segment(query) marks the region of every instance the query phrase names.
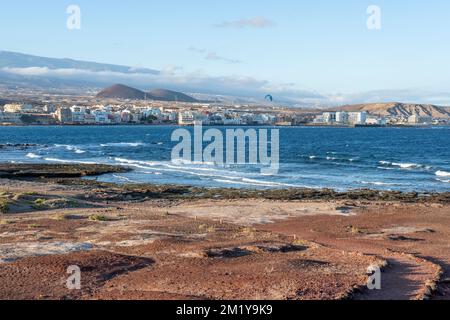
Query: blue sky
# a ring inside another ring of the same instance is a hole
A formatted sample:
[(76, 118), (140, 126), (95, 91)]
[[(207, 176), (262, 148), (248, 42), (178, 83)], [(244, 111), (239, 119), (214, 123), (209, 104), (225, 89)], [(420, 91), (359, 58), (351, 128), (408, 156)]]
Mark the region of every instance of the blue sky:
[[(180, 0), (152, 1), (130, 0), (126, 1), (86, 0), (63, 1), (57, 0), (17, 0), (2, 2), (0, 13), (0, 49), (60, 58), (64, 57), (133, 66), (143, 66), (160, 70), (173, 70), (187, 74), (201, 74), (205, 77), (249, 78), (267, 83), (264, 88), (275, 92), (305, 91), (319, 93), (335, 101), (404, 100), (423, 102), (450, 103), (450, 2), (446, 0), (414, 1), (350, 0), (285, 1), (255, 0), (242, 1)], [(69, 31), (66, 27), (66, 7), (76, 3), (81, 9), (81, 30)], [(368, 30), (366, 23), (368, 16), (366, 10), (369, 5), (377, 5), (381, 8), (382, 30)]]

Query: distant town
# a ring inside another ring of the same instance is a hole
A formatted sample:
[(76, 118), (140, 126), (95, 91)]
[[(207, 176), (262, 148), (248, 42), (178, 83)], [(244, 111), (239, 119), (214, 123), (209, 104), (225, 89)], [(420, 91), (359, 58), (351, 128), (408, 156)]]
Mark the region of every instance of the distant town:
[(65, 105), (59, 105), (55, 103), (8, 103), (0, 106), (0, 125), (128, 125), (132, 124), (151, 125), (171, 125), (190, 126), (200, 122), (204, 125), (217, 126), (366, 126), (407, 126), (450, 125), (449, 117), (439, 117), (417, 113), (410, 114), (404, 113), (388, 115), (380, 115), (365, 111), (328, 111), (288, 108), (268, 106), (228, 105), (213, 103), (190, 103), (147, 101), (129, 101), (121, 102), (115, 101), (111, 103), (100, 103)]

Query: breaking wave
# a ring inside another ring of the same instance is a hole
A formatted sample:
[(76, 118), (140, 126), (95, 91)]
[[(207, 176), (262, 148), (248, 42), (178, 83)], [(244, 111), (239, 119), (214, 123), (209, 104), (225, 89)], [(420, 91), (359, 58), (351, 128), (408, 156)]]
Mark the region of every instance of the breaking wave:
[(444, 177), (450, 177), (450, 172), (447, 172), (445, 171), (440, 170), (435, 173), (437, 175), (435, 176)]
[(117, 143), (110, 143), (100, 144), (101, 147), (135, 147), (144, 146), (147, 144), (140, 142), (121, 142)]
[(380, 161), (379, 164), (382, 165), (396, 167), (403, 169), (416, 169), (420, 168), (429, 170), (430, 168), (431, 170), (431, 166), (421, 165), (423, 164), (411, 163), (406, 163), (394, 162), (384, 161)]
[(399, 186), (402, 184), (395, 183), (391, 183), (375, 181), (362, 181), (359, 183), (367, 185), (384, 186)]
[(42, 158), (42, 157), (33, 153), (29, 153), (25, 156), (28, 158), (33, 159), (38, 159)]
[(54, 146), (57, 148), (64, 148), (68, 151), (70, 151), (74, 152), (78, 154), (82, 154), (86, 152), (85, 151), (75, 146), (71, 145), (67, 145), (55, 144)]
[(85, 161), (67, 160), (55, 158), (44, 158), (45, 161), (52, 162), (62, 163), (73, 164), (98, 164), (95, 162)]

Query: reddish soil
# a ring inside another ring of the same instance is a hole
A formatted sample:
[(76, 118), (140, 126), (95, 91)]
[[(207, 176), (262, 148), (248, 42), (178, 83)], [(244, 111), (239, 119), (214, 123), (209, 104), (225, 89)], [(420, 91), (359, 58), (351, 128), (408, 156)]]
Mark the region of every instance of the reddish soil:
[[(382, 290), (366, 291), (354, 297), (358, 299), (404, 299), (425, 298), (430, 292), (426, 285), (434, 280), (446, 278), (450, 273), (450, 209), (448, 205), (434, 204), (422, 204), (377, 203), (368, 205), (356, 210), (357, 215), (339, 218), (327, 216), (301, 217), (269, 225), (261, 226), (262, 230), (296, 235), (301, 238), (319, 243), (333, 249), (354, 251), (376, 255), (388, 261), (390, 265), (384, 271), (382, 278)], [(433, 299), (449, 299), (447, 284), (439, 283), (438, 291), (431, 295)], [(438, 274), (441, 268), (444, 273), (439, 278)]]
[[(161, 199), (136, 201), (91, 201), (87, 198), (80, 207), (10, 212), (0, 215), (0, 299), (275, 299), (290, 300), (313, 299), (446, 299), (450, 297), (448, 281), (450, 270), (450, 205), (443, 203), (418, 203), (346, 201), (312, 201), (228, 200), (174, 201)], [(7, 199), (13, 199), (18, 207), (30, 199), (16, 194), (40, 190), (34, 198), (56, 199), (80, 199), (81, 189), (48, 183), (16, 182), (8, 183)], [(372, 265), (382, 266), (388, 261), (382, 275), (382, 290), (368, 291), (365, 287), (367, 280), (367, 268)], [(72, 265), (78, 265), (82, 271), (81, 290), (66, 289), (67, 268)]]

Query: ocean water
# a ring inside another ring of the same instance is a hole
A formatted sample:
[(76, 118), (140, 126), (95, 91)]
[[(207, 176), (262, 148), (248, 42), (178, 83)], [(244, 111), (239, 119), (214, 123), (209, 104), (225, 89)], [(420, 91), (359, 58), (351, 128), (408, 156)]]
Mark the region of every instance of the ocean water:
[(332, 188), (336, 190), (358, 189), (363, 188), (408, 191), (450, 191), (450, 127), (410, 128), (326, 128), (298, 127), (280, 128), (280, 169), (277, 175), (262, 175), (259, 167), (246, 165), (224, 166), (196, 163), (171, 163), (171, 150), (176, 143), (171, 142), (171, 134), (177, 127), (134, 126), (103, 127), (99, 126), (53, 127), (0, 127), (0, 145), (15, 144), (34, 144), (30, 147), (0, 147), (0, 163), (104, 163), (130, 166), (134, 171), (122, 174), (113, 174), (102, 176), (97, 180), (127, 183), (178, 184), (211, 187), (226, 187), (258, 189), (299, 187), (318, 188)]

